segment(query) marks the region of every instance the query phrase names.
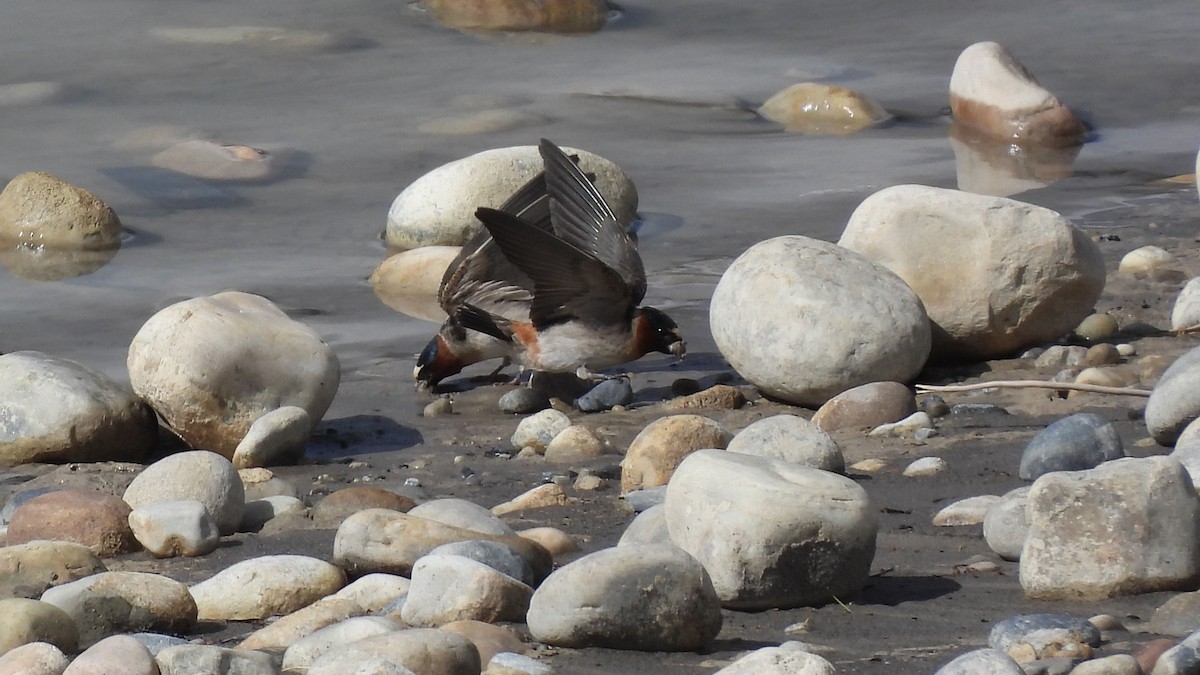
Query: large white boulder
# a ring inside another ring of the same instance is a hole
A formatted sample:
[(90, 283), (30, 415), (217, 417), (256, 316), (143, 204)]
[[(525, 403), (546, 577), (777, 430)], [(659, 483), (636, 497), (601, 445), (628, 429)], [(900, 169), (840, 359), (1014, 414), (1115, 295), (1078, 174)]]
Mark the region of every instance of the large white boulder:
[(856, 386), (876, 381), (908, 381), (920, 371), (928, 357), (931, 337), (928, 317), (917, 295), (896, 275), (849, 249), (800, 235), (776, 237), (756, 244), (738, 257), (723, 275), (714, 292), (710, 310), (710, 328), (719, 350), (738, 373), (765, 393), (792, 403), (817, 407), (836, 394)]
[[(414, 181), (397, 196), (389, 210), (385, 238), (389, 246), (406, 249), (428, 246), (461, 246), (483, 227), (473, 215), (478, 207), (498, 208), (528, 181), (543, 170), (543, 161), (536, 146), (517, 146), (488, 150), (454, 161), (437, 168)], [(636, 188), (627, 174), (611, 161), (589, 152), (563, 147), (565, 153), (579, 156), (579, 165), (584, 172), (595, 175), (595, 184), (622, 223), (631, 222), (636, 214), (638, 198)]]
[(852, 595), (865, 585), (874, 555), (877, 530), (876, 511), (864, 489), (845, 476), (784, 461), (706, 448), (686, 457), (668, 483), (665, 503), (666, 521), (672, 542), (697, 559), (707, 570), (724, 608), (752, 610), (817, 604)]
[(0, 355), (0, 467), (37, 462), (90, 462), (144, 459), (157, 441), (157, 420), (150, 408), (125, 387), (103, 374), (74, 361), (33, 351), (22, 351)]
[(1105, 285), (1105, 266), (1096, 243), (1055, 211), (1013, 200), (921, 185), (903, 185), (887, 188), (867, 198), (854, 212), (838, 244), (857, 251), (899, 275), (921, 298), (933, 327), (933, 360), (997, 358), (1060, 338), (1090, 314)]
[(168, 425), (191, 447), (213, 450), (231, 458), (253, 422), (265, 414), (283, 406), (297, 406), (308, 412), (313, 425), (320, 421), (336, 393), (340, 379), (339, 363), (333, 351), (312, 328), (292, 319), (266, 298), (234, 290), (175, 303), (153, 315), (140, 329), (130, 345), (127, 364), (133, 387), (158, 413)]
[(1037, 479), (1029, 491), (1026, 511), (1029, 527), (1020, 559), (1020, 582), (1028, 598), (1057, 600), (1093, 600), (1122, 595), (1168, 590), (1191, 590), (1200, 578), (1200, 500), (1184, 467), (1172, 457), (1156, 457), (1115, 459), (1087, 471), (1051, 472)]

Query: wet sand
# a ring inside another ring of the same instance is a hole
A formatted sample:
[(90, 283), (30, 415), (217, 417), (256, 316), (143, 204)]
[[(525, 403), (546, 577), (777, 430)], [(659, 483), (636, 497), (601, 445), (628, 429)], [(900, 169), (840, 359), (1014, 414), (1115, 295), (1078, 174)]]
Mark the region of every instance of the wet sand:
[[(652, 280), (646, 302), (672, 312), (689, 338), (686, 362), (651, 356), (631, 366), (641, 408), (578, 418), (608, 434), (620, 449), (660, 411), (676, 377), (739, 382), (716, 352), (707, 327), (707, 301), (720, 274), (738, 253), (761, 239), (787, 233), (836, 240), (852, 208), (876, 189), (908, 181), (954, 188), (960, 179), (945, 113), (947, 83), (958, 51), (977, 40), (999, 40), (1097, 130), (1062, 181), (1015, 197), (1058, 210), (1092, 234), (1116, 234), (1120, 241), (1103, 241), (1111, 282), (1096, 309), (1114, 312), (1123, 327), (1140, 321), (1165, 329), (1178, 284), (1122, 279), (1114, 274), (1120, 255), (1149, 242), (1176, 252), (1188, 277), (1200, 273), (1192, 248), (1200, 215), (1194, 187), (1153, 184), (1156, 179), (1192, 171), (1200, 124), (1200, 90), (1191, 58), (1200, 8), (1188, 1), (1160, 3), (1149, 9), (1118, 2), (1012, 3), (990, 7), (924, 2), (791, 3), (633, 2), (602, 33), (580, 37), (478, 37), (447, 30), (405, 3), (364, 0), (325, 5), (271, 0), (255, 2), (17, 0), (6, 5), (0, 23), (5, 62), (0, 84), (49, 80), (65, 87), (59, 98), (38, 105), (0, 106), (5, 151), (0, 154), (0, 179), (39, 169), (90, 189), (113, 206), (131, 234), (116, 258), (93, 274), (49, 282), (28, 281), (9, 268), (0, 269), (0, 352), (35, 349), (81, 361), (122, 380), (128, 341), (152, 312), (176, 300), (231, 288), (265, 295), (323, 334), (343, 362), (343, 385), (312, 445), (309, 464), (278, 470), (303, 490), (335, 489), (370, 474), (372, 484), (393, 488), (416, 476), (431, 497), (458, 496), (491, 506), (538, 484), (546, 472), (584, 468), (488, 456), (517, 424), (494, 408), (505, 388), (462, 384), (451, 418), (422, 418), (426, 398), (411, 389), (412, 360), (436, 326), (394, 313), (377, 300), (365, 279), (387, 253), (379, 237), (391, 201), (404, 186), (434, 167), (478, 150), (550, 139), (603, 154), (629, 171), (641, 193), (641, 251)], [(1049, 421), (1084, 408), (1118, 421), (1130, 454), (1160, 454), (1136, 419), (1142, 400), (1092, 396), (1056, 400), (1035, 391), (952, 399), (1001, 403), (1011, 414), (945, 419), (927, 446), (839, 434), (847, 459), (886, 458), (888, 469), (859, 479), (882, 511), (875, 575), (861, 596), (820, 608), (725, 614), (725, 627), (709, 653), (670, 655), (559, 649), (549, 662), (562, 673), (710, 672), (747, 649), (792, 638), (808, 642), (844, 673), (922, 673), (985, 641), (991, 623), (1020, 612), (1112, 613), (1137, 631), (1169, 594), (1153, 594), (1077, 606), (1026, 601), (1020, 595), (1015, 566), (990, 555), (977, 527), (932, 528), (932, 513), (957, 498), (1011, 490), (1023, 444)], [(872, 96), (899, 117), (892, 125), (842, 139), (789, 135), (747, 112), (780, 88), (806, 79), (848, 86)], [(290, 150), (293, 157), (280, 177), (263, 183), (219, 183), (188, 178), (150, 166), (149, 128), (172, 124), (222, 141)], [(332, 529), (238, 536), (202, 560), (156, 561), (139, 554), (114, 560), (109, 569), (155, 570), (191, 582), (245, 557), (284, 552), (331, 553)], [(577, 537), (587, 552), (612, 545), (632, 517), (614, 488), (577, 495), (579, 504), (509, 517), (514, 525), (554, 525)], [(326, 50), (173, 43), (154, 37), (155, 28), (262, 25), (331, 32), (343, 42)], [(423, 123), (494, 107), (528, 112), (545, 122), (493, 133), (445, 136), (420, 132)], [(1009, 359), (931, 375), (944, 379), (1034, 377), (1029, 361)], [(1195, 337), (1127, 335), (1141, 353), (1177, 354), (1197, 344)], [(952, 471), (919, 484), (898, 474), (911, 459), (935, 454), (949, 461)], [(792, 408), (761, 400), (744, 410), (712, 413), (731, 429)], [(48, 478), (51, 467), (22, 467), (0, 486), (0, 499)], [(959, 574), (954, 568), (978, 555), (1000, 563), (997, 574)], [(252, 631), (251, 625), (205, 626), (202, 638), (219, 641)], [(1112, 653), (1150, 636), (1117, 632), (1100, 653)], [(467, 484), (456, 456), (478, 474), (478, 484)], [(612, 471), (618, 455), (585, 465)], [(807, 620), (808, 632), (790, 637), (784, 629)]]

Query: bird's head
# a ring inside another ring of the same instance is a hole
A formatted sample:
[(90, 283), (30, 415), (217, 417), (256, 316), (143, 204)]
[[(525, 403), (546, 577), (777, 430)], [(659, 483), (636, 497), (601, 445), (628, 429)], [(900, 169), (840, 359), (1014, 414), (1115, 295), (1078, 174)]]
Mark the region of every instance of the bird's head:
[(462, 370), (464, 364), (453, 351), (442, 335), (438, 334), (431, 340), (420, 354), (413, 372), (414, 378), (418, 389), (433, 391), (442, 380), (458, 373)]
[(648, 353), (652, 351), (671, 354), (681, 359), (686, 355), (686, 344), (677, 325), (671, 318), (661, 311), (651, 307), (639, 307), (635, 319), (639, 345), (644, 353)]

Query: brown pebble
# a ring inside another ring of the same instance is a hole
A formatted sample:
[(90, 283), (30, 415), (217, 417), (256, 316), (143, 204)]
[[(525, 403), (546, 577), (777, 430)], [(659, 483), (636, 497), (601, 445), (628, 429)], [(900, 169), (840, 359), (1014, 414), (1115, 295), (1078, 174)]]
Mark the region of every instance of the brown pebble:
[(339, 521), (359, 511), (370, 508), (383, 508), (403, 512), (407, 512), (415, 506), (415, 502), (409, 498), (385, 489), (370, 487), (348, 487), (331, 493), (319, 502), (313, 509), (313, 519), (320, 521)]
[(1085, 365), (1090, 366), (1094, 366), (1109, 365), (1117, 363), (1121, 360), (1120, 354), (1114, 345), (1107, 343), (1100, 343), (1089, 348), (1085, 354), (1084, 361)]
[(579, 551), (579, 546), (568, 534), (556, 528), (548, 527), (537, 527), (517, 532), (519, 536), (539, 544), (555, 557)]
[(1146, 643), (1132, 653), (1143, 673), (1150, 673), (1163, 653), (1176, 645), (1178, 641), (1174, 639), (1160, 638)]
[(10, 546), (36, 540), (70, 541), (84, 545), (101, 558), (139, 549), (128, 522), (132, 509), (120, 498), (96, 491), (84, 490), (60, 490), (35, 497), (17, 508), (10, 519), (6, 543)]
[(705, 409), (720, 409), (725, 410), (741, 408), (746, 402), (745, 396), (738, 388), (727, 385), (719, 384), (699, 392), (668, 401), (664, 404), (664, 408), (675, 411)]

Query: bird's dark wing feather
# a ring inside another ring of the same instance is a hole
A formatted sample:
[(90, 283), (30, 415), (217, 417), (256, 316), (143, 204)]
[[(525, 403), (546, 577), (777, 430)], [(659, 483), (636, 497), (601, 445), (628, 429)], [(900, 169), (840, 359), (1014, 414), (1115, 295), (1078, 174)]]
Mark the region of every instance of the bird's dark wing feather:
[(535, 227), (503, 212), (481, 207), (476, 214), (506, 256), (534, 281), (533, 300), (529, 316), (535, 327), (542, 328), (557, 323), (577, 319), (596, 325), (616, 325), (629, 321), (634, 304), (631, 297), (631, 290), (617, 272), (565, 240)]
[(565, 241), (613, 270), (630, 290), (633, 303), (638, 304), (645, 295), (646, 281), (644, 267), (634, 241), (591, 181), (559, 147), (543, 138), (539, 147), (544, 162), (547, 188), (550, 198), (550, 212), (555, 233)]
[[(533, 281), (508, 260), (492, 240), (486, 229), (482, 229), (464, 245), (460, 253), (447, 268), (439, 288), (438, 300), (444, 311), (452, 317), (459, 307), (470, 304), (488, 313), (511, 319), (526, 320), (533, 290)], [(501, 210), (524, 219), (540, 229), (548, 230), (552, 228), (549, 202), (544, 171), (540, 172), (500, 206)]]

